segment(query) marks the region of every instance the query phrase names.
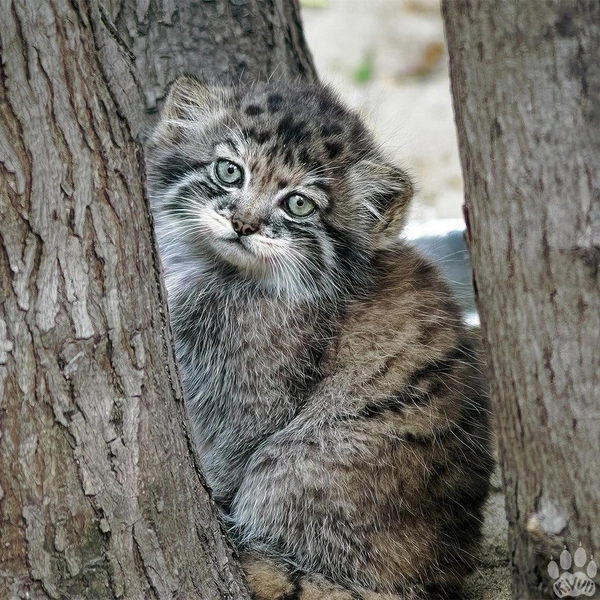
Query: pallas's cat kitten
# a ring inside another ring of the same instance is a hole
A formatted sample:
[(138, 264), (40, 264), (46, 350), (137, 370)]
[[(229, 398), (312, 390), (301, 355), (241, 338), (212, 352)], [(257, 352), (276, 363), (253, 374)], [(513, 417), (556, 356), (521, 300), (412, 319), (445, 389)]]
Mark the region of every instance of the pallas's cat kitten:
[(150, 192), (169, 297), (171, 317), (188, 410), (207, 482), (223, 511), (256, 599), (455, 598), (476, 553), (491, 466), (487, 402), (480, 374), (481, 366), (450, 291), (432, 265), (398, 238), (413, 190), (407, 174), (389, 162), (355, 113), (344, 107), (326, 86), (300, 84), (259, 84), (249, 87), (209, 87), (187, 76), (174, 83), (149, 149)]

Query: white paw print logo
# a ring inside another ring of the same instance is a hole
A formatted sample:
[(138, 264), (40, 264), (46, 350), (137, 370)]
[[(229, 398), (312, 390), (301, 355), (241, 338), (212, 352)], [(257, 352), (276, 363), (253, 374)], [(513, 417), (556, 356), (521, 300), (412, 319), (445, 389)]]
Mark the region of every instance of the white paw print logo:
[[(586, 551), (582, 548), (580, 543), (580, 547), (575, 552), (573, 558), (565, 546), (559, 558), (560, 566), (553, 560), (553, 556), (548, 566), (548, 573), (554, 581), (553, 588), (555, 595), (560, 598), (586, 596), (590, 597), (594, 595), (596, 586), (593, 580), (597, 573), (597, 566), (591, 555), (589, 563)], [(574, 572), (569, 572), (573, 562), (578, 569)], [(587, 564), (585, 572), (581, 569)]]

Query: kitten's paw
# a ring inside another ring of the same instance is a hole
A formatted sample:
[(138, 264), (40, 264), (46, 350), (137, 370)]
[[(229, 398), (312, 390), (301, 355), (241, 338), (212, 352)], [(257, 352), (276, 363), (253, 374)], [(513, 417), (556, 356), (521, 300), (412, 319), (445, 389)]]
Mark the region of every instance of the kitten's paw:
[(297, 590), (297, 583), (291, 576), (286, 569), (271, 559), (253, 554), (245, 553), (240, 556), (240, 562), (244, 571), (249, 586), (253, 593), (252, 597), (256, 600), (278, 600), (286, 597), (292, 598)]
[(239, 558), (254, 600), (287, 600), (293, 598), (297, 600), (423, 600), (423, 596), (406, 595), (401, 596), (371, 592), (366, 590), (354, 593), (318, 574), (305, 574), (292, 570), (272, 559), (257, 554), (245, 553)]

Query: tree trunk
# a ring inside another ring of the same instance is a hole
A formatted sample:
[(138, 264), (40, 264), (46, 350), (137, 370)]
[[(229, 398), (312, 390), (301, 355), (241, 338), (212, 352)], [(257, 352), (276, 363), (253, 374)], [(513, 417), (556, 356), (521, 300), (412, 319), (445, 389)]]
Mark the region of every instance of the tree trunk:
[(513, 596), (518, 599), (552, 597), (548, 563), (566, 544), (572, 555), (581, 543), (589, 556), (600, 552), (600, 472), (597, 467), (600, 418), (600, 126), (600, 4), (595, 0), (525, 2), (510, 0), (495, 4), (493, 12), (484, 0), (445, 0), (444, 15), (449, 48), (452, 87), (466, 192), (469, 239), (483, 332), (489, 354), (490, 382), (497, 427), (509, 523), (509, 545), (513, 569)]
[[(251, 81), (271, 78), (292, 80), (300, 77), (311, 82), (318, 78), (302, 32), (298, 0), (195, 0), (105, 0), (106, 9), (101, 15), (115, 36), (110, 45), (120, 47), (120, 54), (126, 62), (125, 72), (130, 69), (130, 57), (135, 57), (136, 85), (115, 89), (116, 93), (126, 106), (131, 106), (131, 93), (141, 93), (141, 102), (146, 110), (146, 115), (134, 104), (136, 113), (129, 118), (139, 130), (153, 124), (169, 83), (184, 73), (194, 74), (208, 81)], [(113, 73), (117, 53), (108, 45), (109, 53), (103, 63)]]
[[(275, 64), (267, 62), (267, 48), (285, 76), (314, 74), (307, 53), (291, 58), (303, 45), (296, 4), (276, 0), (264, 6), (256, 2), (160, 2), (125, 3), (72, 0), (0, 0), (0, 420), (0, 598), (245, 598), (249, 597), (197, 468), (184, 421), (181, 391), (173, 359), (164, 292), (144, 189), (143, 153), (134, 139), (146, 121), (140, 99), (144, 94), (151, 109), (177, 70), (196, 71), (194, 60), (202, 60), (203, 74), (237, 73), (244, 55), (246, 72), (258, 78)], [(209, 53), (210, 42), (223, 35), (215, 53)], [(118, 34), (126, 26), (131, 38), (123, 41)]]

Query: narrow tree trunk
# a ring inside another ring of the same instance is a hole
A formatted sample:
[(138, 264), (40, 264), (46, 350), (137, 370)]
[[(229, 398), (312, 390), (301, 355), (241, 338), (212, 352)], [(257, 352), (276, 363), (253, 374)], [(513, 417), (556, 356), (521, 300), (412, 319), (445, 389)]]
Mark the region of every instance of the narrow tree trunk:
[[(134, 139), (144, 124), (141, 89), (151, 109), (179, 67), (193, 72), (193, 48), (203, 48), (204, 73), (219, 73), (226, 65), (235, 74), (242, 50), (248, 58), (246, 68), (258, 77), (272, 67), (262, 53), (252, 64), (251, 48), (271, 45), (287, 76), (312, 70), (300, 59), (290, 59), (301, 35), (296, 19), (280, 31), (262, 29), (298, 14), (296, 5), (275, 1), (259, 11), (257, 3), (161, 2), (162, 13), (150, 2), (100, 4), (95, 0), (0, 0), (0, 441), (0, 598), (236, 598), (248, 598), (239, 570), (224, 538), (194, 461), (184, 423), (181, 391), (173, 360), (164, 293), (144, 190), (143, 152)], [(132, 51), (118, 34), (127, 23), (138, 59), (134, 70)], [(217, 39), (221, 25), (226, 32), (215, 56), (209, 56), (210, 39)], [(220, 16), (209, 22), (200, 17), (210, 9)], [(253, 27), (241, 32), (232, 25), (236, 21)]]
[(546, 569), (552, 553), (555, 558), (565, 543), (572, 554), (581, 543), (588, 556), (600, 552), (600, 473), (597, 458), (600, 434), (600, 112), (600, 4), (595, 0), (522, 2), (506, 0), (491, 6), (482, 0), (446, 0), (444, 9), (455, 111), (465, 183), (470, 244), (483, 331), (489, 353), (491, 389), (498, 433), (509, 523), (509, 544), (514, 576), (515, 599), (550, 597), (553, 580)]

